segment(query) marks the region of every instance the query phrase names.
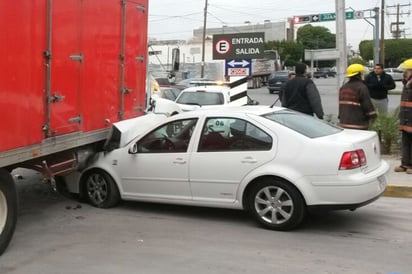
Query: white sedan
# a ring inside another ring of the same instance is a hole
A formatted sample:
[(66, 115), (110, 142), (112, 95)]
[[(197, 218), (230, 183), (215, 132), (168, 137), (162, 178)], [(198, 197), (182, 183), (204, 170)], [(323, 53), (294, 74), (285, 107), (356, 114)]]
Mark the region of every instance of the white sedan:
[(116, 205), (121, 199), (128, 200), (240, 209), (247, 210), (264, 227), (277, 230), (290, 230), (300, 225), (309, 209), (355, 209), (376, 200), (386, 189), (386, 174), (390, 166), (380, 157), (379, 141), (376, 132), (343, 129), (326, 123), (313, 117), (282, 108), (271, 108), (263, 106), (247, 106), (200, 110), (179, 114), (168, 118), (150, 114), (114, 126), (112, 137), (107, 143), (108, 151), (97, 154), (87, 168), (66, 178), (69, 190), (80, 194), (96, 207), (108, 208)]

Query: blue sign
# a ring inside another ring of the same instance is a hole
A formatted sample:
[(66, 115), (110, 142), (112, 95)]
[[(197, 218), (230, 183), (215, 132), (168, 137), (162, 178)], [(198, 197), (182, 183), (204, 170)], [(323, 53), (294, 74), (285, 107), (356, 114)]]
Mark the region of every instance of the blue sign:
[(252, 73), (252, 60), (250, 59), (226, 59), (225, 62), (225, 75), (228, 76), (250, 76)]

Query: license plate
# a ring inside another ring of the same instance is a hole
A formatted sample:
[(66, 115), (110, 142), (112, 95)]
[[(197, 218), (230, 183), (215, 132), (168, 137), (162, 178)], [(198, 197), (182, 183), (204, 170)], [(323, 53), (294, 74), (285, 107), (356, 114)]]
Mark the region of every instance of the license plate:
[(276, 84), (282, 84), (282, 82), (276, 82)]
[(382, 175), (377, 178), (379, 183), (379, 186), (381, 190), (385, 188), (386, 188), (387, 183), (386, 176), (384, 175)]

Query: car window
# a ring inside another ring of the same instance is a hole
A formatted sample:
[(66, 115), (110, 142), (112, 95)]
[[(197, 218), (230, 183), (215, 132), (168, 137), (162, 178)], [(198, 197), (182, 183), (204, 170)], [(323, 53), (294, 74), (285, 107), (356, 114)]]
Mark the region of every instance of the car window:
[(197, 122), (197, 117), (192, 119), (181, 120), (170, 122), (154, 130), (138, 141), (137, 146), (137, 153), (165, 153), (186, 152), (191, 138), (192, 134)]
[(180, 92), (180, 90), (172, 88), (168, 89), (163, 89), (162, 92), (162, 97), (169, 100), (175, 101)]
[(255, 151), (270, 150), (273, 142), (271, 136), (264, 131), (252, 124), (244, 120), (235, 118), (227, 118), (221, 117), (217, 118), (208, 118), (203, 126), (202, 135), (200, 139), (198, 150), (200, 152), (227, 151)]
[(185, 92), (181, 93), (181, 94), (177, 100), (176, 103), (182, 104), (199, 105), (203, 106), (204, 105), (219, 105), (224, 104), (224, 97), (222, 93), (200, 91), (196, 92)]
[(277, 111), (263, 115), (263, 117), (278, 123), (295, 131), (301, 133), (301, 134), (310, 138), (314, 138), (331, 135), (339, 132), (344, 130), (340, 128), (327, 123), (322, 120), (317, 119), (312, 116), (293, 111), (287, 110)]
[(269, 78), (271, 79), (281, 77), (285, 77), (287, 78), (289, 74), (290, 73), (286, 71), (282, 71), (280, 72), (275, 72), (271, 74)]

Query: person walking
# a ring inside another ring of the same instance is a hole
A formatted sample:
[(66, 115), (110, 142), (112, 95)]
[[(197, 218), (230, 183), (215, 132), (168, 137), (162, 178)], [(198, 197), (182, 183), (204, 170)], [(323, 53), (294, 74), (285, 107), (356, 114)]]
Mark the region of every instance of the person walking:
[(367, 85), (372, 102), (375, 106), (378, 112), (378, 114), (382, 114), (386, 115), (388, 111), (388, 90), (395, 89), (396, 85), (391, 75), (384, 72), (382, 64), (375, 64), (373, 71), (368, 74), (365, 78), (366, 85)]
[(315, 114), (319, 119), (323, 119), (324, 114), (320, 95), (318, 90), (316, 86), (312, 80), (307, 78), (305, 74), (306, 74), (307, 67), (304, 63), (296, 65), (295, 70), (296, 76), (292, 79), (288, 80), (282, 93), (281, 100), (282, 106), (297, 111), (313, 116)]
[(399, 125), (401, 132), (401, 165), (395, 168), (394, 172), (405, 172), (412, 175), (412, 59), (408, 59), (401, 64), (401, 69), (405, 70), (404, 71), (403, 78), (403, 84), (404, 84), (401, 96), (400, 108), (399, 117)]
[(350, 80), (342, 86), (339, 91), (339, 114), (338, 112), (339, 126), (344, 128), (366, 130), (368, 130), (370, 122), (377, 117), (376, 111), (369, 95), (368, 89), (363, 80), (365, 68), (362, 64), (353, 64), (347, 67), (346, 75)]

